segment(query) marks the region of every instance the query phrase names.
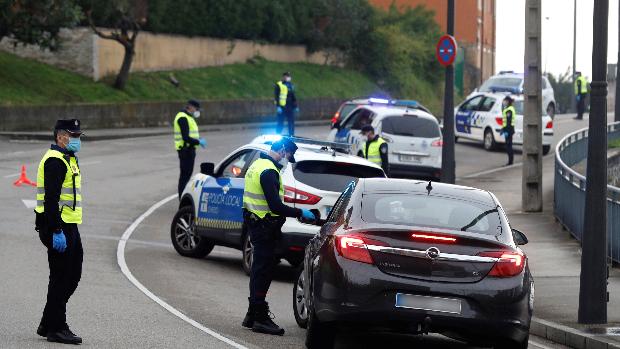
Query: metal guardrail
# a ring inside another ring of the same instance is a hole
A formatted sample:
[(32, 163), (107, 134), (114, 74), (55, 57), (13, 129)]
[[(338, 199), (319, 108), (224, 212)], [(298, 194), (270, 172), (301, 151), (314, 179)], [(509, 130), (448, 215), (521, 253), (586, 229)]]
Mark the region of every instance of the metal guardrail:
[[(554, 215), (568, 231), (581, 242), (583, 234), (587, 232), (587, 228), (583, 227), (584, 221), (586, 178), (571, 167), (587, 158), (588, 129), (586, 128), (574, 132), (563, 138), (556, 147), (554, 186)], [(620, 262), (620, 188), (608, 185), (607, 190), (607, 223), (608, 255), (614, 262)], [(620, 138), (620, 122), (607, 124), (607, 132), (608, 140), (614, 140)]]

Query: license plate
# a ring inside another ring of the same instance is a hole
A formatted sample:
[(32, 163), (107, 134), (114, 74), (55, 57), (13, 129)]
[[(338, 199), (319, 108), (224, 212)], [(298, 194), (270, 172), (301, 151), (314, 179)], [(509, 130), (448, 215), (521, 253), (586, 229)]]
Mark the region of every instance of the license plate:
[(446, 313), (461, 314), (461, 301), (456, 299), (451, 299), (445, 298), (413, 295), (397, 293), (395, 307), (429, 311)]
[(399, 160), (402, 162), (406, 162), (421, 163), (422, 159), (421, 157), (412, 155), (399, 155)]

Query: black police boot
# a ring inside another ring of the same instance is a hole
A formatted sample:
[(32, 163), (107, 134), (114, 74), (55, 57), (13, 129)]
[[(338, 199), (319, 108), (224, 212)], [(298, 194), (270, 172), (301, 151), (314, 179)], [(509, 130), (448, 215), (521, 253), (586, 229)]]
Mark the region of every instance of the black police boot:
[[(255, 307), (250, 301), (248, 308), (248, 310), (242, 323), (242, 326), (246, 328), (252, 328), (254, 324), (255, 318)], [(249, 302), (249, 297), (248, 300)]]
[(56, 332), (49, 332), (47, 335), (47, 341), (52, 342), (56, 342), (66, 344), (81, 344), (83, 339), (75, 335), (68, 329), (64, 329)]
[(40, 324), (37, 329), (36, 332), (36, 334), (42, 337), (46, 337), (47, 335), (47, 329), (42, 325), (44, 324)]
[(252, 329), (253, 332), (257, 332), (262, 333), (273, 335), (284, 335), (285, 330), (273, 322), (273, 315), (269, 310), (268, 303), (256, 305), (254, 323)]

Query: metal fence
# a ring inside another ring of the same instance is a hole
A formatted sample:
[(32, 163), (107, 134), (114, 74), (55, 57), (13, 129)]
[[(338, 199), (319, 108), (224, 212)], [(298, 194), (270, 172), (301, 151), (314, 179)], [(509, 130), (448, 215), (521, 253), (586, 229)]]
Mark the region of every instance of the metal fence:
[[(572, 167), (587, 158), (588, 132), (587, 128), (569, 134), (559, 142), (556, 148), (555, 163), (554, 192), (554, 212), (556, 217), (575, 238), (581, 241), (583, 234), (587, 232), (587, 227), (583, 227), (584, 219), (586, 178), (574, 170)], [(607, 225), (608, 255), (614, 262), (620, 262), (620, 188), (608, 185), (607, 194)], [(607, 130), (608, 140), (611, 141), (620, 138), (620, 122), (608, 123)]]

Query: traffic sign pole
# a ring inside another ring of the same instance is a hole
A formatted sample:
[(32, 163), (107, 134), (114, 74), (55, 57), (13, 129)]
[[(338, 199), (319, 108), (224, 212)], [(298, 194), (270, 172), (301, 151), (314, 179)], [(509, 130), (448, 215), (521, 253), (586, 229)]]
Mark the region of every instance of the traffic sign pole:
[(454, 103), (453, 99), (454, 87), (454, 70), (453, 65), (457, 52), (457, 47), (456, 42), (453, 37), (454, 33), (454, 0), (448, 0), (447, 35), (442, 36), (439, 41), (436, 48), (436, 53), (439, 63), (445, 66), (445, 88), (443, 118), (443, 134), (442, 163), (441, 182), (455, 184), (455, 145), (454, 122)]

